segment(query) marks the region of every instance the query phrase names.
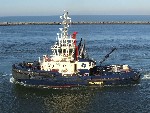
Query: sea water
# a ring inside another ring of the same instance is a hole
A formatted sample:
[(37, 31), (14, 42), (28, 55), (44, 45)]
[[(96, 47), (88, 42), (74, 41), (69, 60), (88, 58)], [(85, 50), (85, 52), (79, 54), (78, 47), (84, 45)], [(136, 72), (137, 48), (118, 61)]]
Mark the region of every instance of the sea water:
[[(71, 25), (69, 29), (70, 34), (76, 31), (78, 32), (77, 37), (77, 42), (79, 42), (81, 37), (84, 41), (85, 40), (87, 51), (90, 57), (96, 60), (98, 65), (100, 60), (102, 60), (106, 54), (110, 52), (113, 47), (117, 48), (103, 64), (129, 64), (131, 67), (139, 70), (141, 74), (141, 79), (140, 83), (135, 85), (115, 86), (93, 87), (80, 87), (76, 88), (54, 89), (45, 88), (25, 87), (13, 84), (11, 69), (12, 64), (17, 62), (28, 61), (33, 61), (38, 60), (38, 57), (42, 57), (43, 54), (51, 54), (50, 48), (55, 42), (57, 35), (56, 35), (59, 30), (61, 26), (57, 25), (26, 25), (24, 26), (0, 26), (0, 113), (67, 113), (148, 113), (150, 110), (150, 25)], [(35, 18), (38, 22), (38, 18), (30, 17), (6, 17), (13, 22), (13, 20), (22, 21), (22, 19), (30, 18), (33, 22)], [(139, 20), (143, 18), (149, 22), (148, 18), (141, 16), (142, 17), (137, 16), (140, 18), (127, 17), (133, 20)], [(46, 17), (38, 17), (45, 19), (46, 22), (49, 19)], [(109, 19), (112, 20), (116, 17), (110, 16)], [(129, 21), (124, 18), (123, 21)], [(102, 18), (107, 21), (107, 18)], [(99, 18), (96, 19), (99, 21)]]

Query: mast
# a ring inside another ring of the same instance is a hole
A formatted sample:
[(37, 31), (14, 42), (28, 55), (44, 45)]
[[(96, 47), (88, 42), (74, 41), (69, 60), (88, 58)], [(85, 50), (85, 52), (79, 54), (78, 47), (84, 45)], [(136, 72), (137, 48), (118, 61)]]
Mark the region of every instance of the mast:
[(63, 25), (63, 27), (61, 31), (61, 32), (63, 36), (63, 38), (67, 38), (68, 36), (68, 32), (69, 24), (71, 23), (71, 19), (68, 14), (69, 13), (64, 10), (64, 12), (63, 16), (59, 16), (61, 17), (59, 18), (63, 20), (61, 24)]
[(76, 57), (74, 56), (76, 49), (77, 51), (76, 46), (76, 38), (73, 37), (68, 35), (68, 29), (71, 22), (71, 18), (69, 16), (67, 11), (64, 11), (64, 13), (61, 17), (60, 15), (60, 19), (62, 19), (62, 23), (61, 23), (63, 26), (63, 28), (58, 28), (60, 29), (60, 33), (57, 33), (57, 41), (53, 47), (51, 48), (53, 52), (53, 56), (58, 57), (60, 58), (61, 56), (62, 60), (70, 59), (74, 60), (77, 59), (77, 55)]

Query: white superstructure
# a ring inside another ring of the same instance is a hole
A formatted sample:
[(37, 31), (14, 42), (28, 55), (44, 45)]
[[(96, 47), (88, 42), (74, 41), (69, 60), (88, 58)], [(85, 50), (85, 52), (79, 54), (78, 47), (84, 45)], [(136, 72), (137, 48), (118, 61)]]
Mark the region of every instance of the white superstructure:
[[(60, 29), (60, 33), (57, 33), (57, 37), (56, 42), (51, 48), (51, 49), (53, 53), (52, 55), (43, 55), (42, 61), (40, 58), (39, 61), (41, 66), (41, 70), (50, 71), (55, 71), (61, 73), (62, 73), (63, 77), (65, 75), (74, 75), (78, 74), (81, 70), (88, 70), (96, 65), (95, 64), (95, 63), (90, 60), (85, 58), (85, 44), (81, 44), (82, 39), (77, 47), (76, 40), (76, 36), (77, 32), (75, 32), (71, 35), (69, 37), (68, 32), (69, 24), (71, 24), (71, 19), (68, 15), (68, 11), (67, 13), (66, 10), (62, 17), (61, 15), (60, 17), (63, 21), (62, 22), (63, 28), (58, 28)], [(85, 73), (88, 74), (90, 73)]]

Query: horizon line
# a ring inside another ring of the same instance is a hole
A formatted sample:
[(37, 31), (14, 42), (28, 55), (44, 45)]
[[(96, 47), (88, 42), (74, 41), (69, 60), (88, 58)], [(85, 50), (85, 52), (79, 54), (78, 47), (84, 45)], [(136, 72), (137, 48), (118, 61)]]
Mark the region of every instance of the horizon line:
[[(71, 16), (150, 16), (150, 14), (77, 14), (79, 15), (74, 14), (72, 15), (68, 15)], [(55, 16), (61, 16), (59, 15), (8, 15), (6, 16), (0, 16), (1, 17), (42, 17)]]

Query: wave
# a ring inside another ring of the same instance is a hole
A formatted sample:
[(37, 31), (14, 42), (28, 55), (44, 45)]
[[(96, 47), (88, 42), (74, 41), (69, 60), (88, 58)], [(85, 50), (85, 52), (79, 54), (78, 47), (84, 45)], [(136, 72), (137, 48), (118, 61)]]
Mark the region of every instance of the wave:
[(146, 74), (141, 78), (145, 80), (150, 80), (150, 73)]
[(0, 76), (4, 77), (8, 76), (12, 76), (12, 74), (6, 74), (0, 73)]
[(11, 83), (14, 83), (15, 81), (13, 77), (11, 77), (10, 80)]

